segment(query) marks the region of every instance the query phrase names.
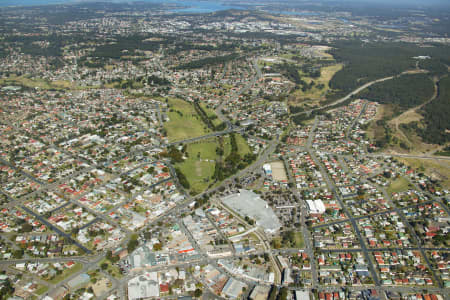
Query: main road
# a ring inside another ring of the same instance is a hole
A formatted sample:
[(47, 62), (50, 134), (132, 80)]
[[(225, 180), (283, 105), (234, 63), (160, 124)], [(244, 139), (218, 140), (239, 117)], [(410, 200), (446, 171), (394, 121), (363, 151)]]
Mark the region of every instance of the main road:
[(374, 280), (376, 286), (380, 286), (380, 282), (374, 267), (368, 251), (364, 240), (357, 225), (355, 220), (340, 197), (333, 182), (331, 180), (328, 174), (323, 165), (317, 158), (315, 154), (313, 149), (310, 148), (312, 138), (314, 134), (314, 130), (318, 120), (316, 115), (314, 125), (310, 133), (306, 147), (311, 157), (318, 167), (329, 187), (338, 201), (344, 212), (351, 224), (357, 236), (360, 243), (362, 252), (367, 262), (369, 271), (373, 280)]
[(439, 160), (450, 161), (450, 157), (442, 156), (437, 156), (421, 155), (411, 154), (385, 153), (369, 153), (365, 155), (367, 156), (374, 157), (381, 157), (385, 158), (390, 157), (400, 157), (405, 158), (420, 159), (424, 159)]

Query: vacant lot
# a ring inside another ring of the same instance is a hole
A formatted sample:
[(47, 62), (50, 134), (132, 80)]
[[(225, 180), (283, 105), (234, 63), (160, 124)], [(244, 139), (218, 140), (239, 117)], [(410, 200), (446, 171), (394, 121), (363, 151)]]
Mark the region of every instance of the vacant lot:
[(389, 122), (392, 124), (407, 124), (414, 121), (421, 121), (423, 118), (423, 116), (418, 113), (417, 113), (415, 109), (411, 109), (403, 113)]
[[(293, 100), (291, 104), (296, 105), (300, 104), (305, 100), (324, 100), (326, 95), (330, 88), (329, 83), (331, 79), (338, 71), (342, 69), (343, 66), (341, 64), (333, 65), (321, 68), (321, 76), (318, 78), (302, 77), (303, 80), (309, 84), (309, 83), (313, 81), (315, 85), (310, 89), (304, 92), (300, 89), (294, 93), (295, 98)], [(317, 86), (321, 84), (325, 85), (321, 90)]]
[(397, 158), (398, 161), (400, 161), (414, 169), (415, 169), (441, 182), (442, 187), (447, 189), (450, 188), (450, 161), (444, 160), (421, 159), (411, 158)]
[(39, 285), (39, 287), (35, 292), (35, 294), (40, 295), (41, 295), (48, 291), (49, 287), (45, 285)]
[(99, 280), (94, 284), (92, 286), (93, 290), (95, 295), (98, 297), (105, 293), (109, 288), (110, 284), (111, 285), (110, 281), (106, 278), (103, 278)]
[(391, 183), (388, 189), (388, 192), (391, 193), (396, 193), (400, 192), (405, 191), (408, 189), (409, 182), (404, 178), (402, 177), (400, 177), (391, 182)]
[[(369, 138), (374, 141), (384, 140), (386, 136), (386, 128), (389, 128), (392, 138), (389, 144), (386, 143), (385, 150), (394, 152), (395, 153), (406, 153), (417, 154), (430, 153), (439, 149), (439, 145), (427, 144), (422, 141), (422, 140), (414, 130), (409, 130), (402, 128), (401, 124), (421, 120), (422, 116), (413, 110), (409, 110), (408, 112), (404, 113), (397, 117), (394, 117), (395, 113), (398, 108), (394, 105), (390, 104), (383, 104), (378, 107), (376, 116), (370, 123), (369, 127), (366, 132)], [(401, 144), (405, 145), (409, 148), (401, 148)], [(383, 120), (385, 122), (376, 122)]]

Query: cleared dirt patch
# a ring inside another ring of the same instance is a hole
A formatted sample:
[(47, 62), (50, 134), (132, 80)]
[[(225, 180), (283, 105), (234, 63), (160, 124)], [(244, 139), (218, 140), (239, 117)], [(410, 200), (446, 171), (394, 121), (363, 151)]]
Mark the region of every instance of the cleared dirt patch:
[(106, 292), (107, 292), (109, 288), (110, 282), (107, 278), (103, 278), (99, 280), (92, 286), (92, 290), (93, 289), (95, 295), (98, 297), (102, 295)]
[(418, 113), (414, 110), (410, 110), (393, 119), (390, 123), (395, 124), (407, 124), (414, 121), (421, 121), (423, 118), (423, 116)]
[(272, 171), (272, 176), (275, 181), (287, 181), (288, 178), (287, 177), (283, 163), (280, 161), (276, 161), (278, 162), (274, 162), (270, 163)]
[(411, 158), (396, 158), (400, 161), (414, 169), (427, 175), (432, 177), (434, 179), (439, 180), (444, 188), (450, 188), (450, 161), (442, 160), (423, 159)]
[(384, 136), (385, 132), (384, 126), (383, 125), (379, 125), (377, 121), (379, 121), (385, 119), (389, 119), (393, 114), (393, 108), (391, 105), (383, 104), (378, 106), (376, 115), (370, 124), (368, 131), (367, 129), (368, 136), (372, 139), (380, 139)]

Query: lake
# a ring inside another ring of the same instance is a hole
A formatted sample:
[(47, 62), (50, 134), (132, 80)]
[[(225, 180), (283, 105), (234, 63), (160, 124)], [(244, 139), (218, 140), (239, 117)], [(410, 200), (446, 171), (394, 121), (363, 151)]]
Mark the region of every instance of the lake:
[[(181, 8), (173, 9), (169, 9), (170, 12), (179, 13), (208, 13), (232, 9), (238, 9), (240, 10), (251, 9), (250, 7), (246, 7), (233, 4), (225, 4), (219, 1), (206, 1), (190, 0), (186, 1), (180, 0), (135, 0), (141, 2), (145, 2), (167, 4), (175, 5)], [(67, 4), (80, 3), (80, 0), (0, 0), (0, 7), (11, 6), (33, 6), (57, 4)], [(280, 11), (279, 11), (273, 10), (266, 12), (271, 13), (275, 13), (288, 15), (309, 16), (317, 15), (317, 13), (311, 12)], [(132, 1), (113, 0), (114, 3), (127, 2), (131, 3)], [(267, 11), (264, 8), (263, 11)], [(98, 0), (103, 1), (105, 0)]]
[[(234, 5), (226, 5), (220, 2), (210, 1), (193, 1), (171, 0), (139, 0), (141, 1), (155, 3), (162, 3), (173, 4), (184, 7), (184, 8), (175, 9), (171, 10), (172, 12), (183, 13), (207, 13), (231, 9), (242, 9), (244, 8)], [(59, 4), (76, 3), (81, 1), (71, 0), (0, 0), (0, 6), (35, 6), (44, 5)], [(113, 2), (134, 2), (132, 1), (110, 1)]]

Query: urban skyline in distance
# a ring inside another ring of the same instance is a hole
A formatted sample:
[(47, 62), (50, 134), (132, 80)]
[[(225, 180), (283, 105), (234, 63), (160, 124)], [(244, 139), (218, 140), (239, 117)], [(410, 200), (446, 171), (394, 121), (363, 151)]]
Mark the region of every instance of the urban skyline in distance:
[(337, 1), (228, 1), (172, 0), (116, 1), (2, 0), (0, 10), (0, 299), (193, 299), (316, 300), (361, 299), (442, 300), (450, 298), (450, 118), (450, 6), (446, 1)]

